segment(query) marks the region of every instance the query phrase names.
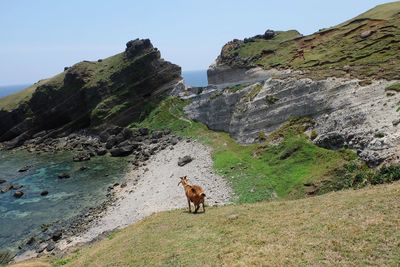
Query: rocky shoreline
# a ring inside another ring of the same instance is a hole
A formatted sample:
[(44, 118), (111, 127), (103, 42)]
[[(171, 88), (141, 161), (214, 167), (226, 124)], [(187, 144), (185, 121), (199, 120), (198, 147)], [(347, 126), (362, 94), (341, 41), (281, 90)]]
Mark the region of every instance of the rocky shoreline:
[[(175, 145), (182, 139), (173, 135), (169, 130), (157, 131), (151, 131), (147, 128), (133, 129), (115, 126), (110, 126), (100, 130), (82, 130), (64, 137), (54, 138), (46, 138), (46, 133), (44, 132), (37, 135), (31, 140), (25, 141), (23, 145), (13, 149), (26, 151), (33, 154), (50, 153), (59, 153), (68, 151), (73, 153), (72, 161), (87, 161), (94, 157), (101, 157), (105, 156), (116, 157), (126, 157), (130, 156), (128, 161), (132, 166), (131, 170), (135, 171), (140, 167), (145, 166), (147, 161), (154, 155), (170, 146), (170, 147)], [(65, 221), (57, 221), (48, 225), (42, 225), (39, 233), (28, 237), (19, 244), (18, 251), (14, 256), (14, 261), (19, 261), (49, 253), (56, 255), (63, 252), (57, 248), (57, 244), (62, 241), (68, 244), (70, 242), (70, 238), (81, 234), (86, 231), (98, 220), (102, 217), (107, 209), (116, 202), (117, 198), (115, 194), (116, 189), (123, 188), (127, 185), (125, 181), (120, 181), (122, 182), (110, 184), (106, 193), (106, 199), (101, 203), (86, 209), (76, 216)], [(16, 189), (23, 194), (24, 190), (22, 186), (15, 184), (15, 185), (5, 181), (0, 186), (1, 190), (5, 192)], [(59, 179), (67, 179), (70, 177), (68, 173), (58, 174)], [(21, 172), (28, 171), (30, 166), (25, 166), (20, 169)], [(0, 149), (8, 149), (3, 145)]]

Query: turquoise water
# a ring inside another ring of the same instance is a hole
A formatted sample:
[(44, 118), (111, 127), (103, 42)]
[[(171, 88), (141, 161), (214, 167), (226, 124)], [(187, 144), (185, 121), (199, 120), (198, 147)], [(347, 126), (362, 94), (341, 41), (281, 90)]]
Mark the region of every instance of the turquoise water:
[[(85, 209), (99, 204), (106, 199), (107, 187), (123, 178), (127, 167), (126, 159), (103, 157), (96, 157), (86, 162), (73, 162), (71, 153), (67, 153), (40, 155), (36, 155), (20, 151), (16, 152), (0, 151), (0, 179), (4, 179), (14, 184), (23, 185), (24, 195), (18, 199), (13, 196), (13, 190), (5, 193), (0, 193), (0, 250), (5, 249), (15, 250), (20, 241), (40, 231), (40, 225), (64, 221), (77, 215)], [(67, 172), (72, 176), (68, 179), (58, 179), (57, 174)], [(31, 169), (24, 173), (18, 173), (19, 168), (27, 165), (32, 165)], [(39, 196), (44, 189), (50, 193), (46, 196)], [(88, 170), (79, 170), (83, 166), (87, 166)]]

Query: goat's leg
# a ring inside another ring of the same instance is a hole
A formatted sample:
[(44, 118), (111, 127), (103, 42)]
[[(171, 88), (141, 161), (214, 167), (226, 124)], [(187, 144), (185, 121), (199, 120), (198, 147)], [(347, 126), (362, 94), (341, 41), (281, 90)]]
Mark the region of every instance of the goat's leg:
[(187, 201), (188, 199), (189, 212), (190, 214), (191, 212), (191, 207), (190, 200), (188, 197)]
[(195, 209), (194, 213), (198, 213), (197, 212), (200, 207), (200, 204), (196, 204), (198, 205), (195, 205)]
[(203, 213), (204, 212), (205, 214), (205, 209), (204, 202), (202, 202)]

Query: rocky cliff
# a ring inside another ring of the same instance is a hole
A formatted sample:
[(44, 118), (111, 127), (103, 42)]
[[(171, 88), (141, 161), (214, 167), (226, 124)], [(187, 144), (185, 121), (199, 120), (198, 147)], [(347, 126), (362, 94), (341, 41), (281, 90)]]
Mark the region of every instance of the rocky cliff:
[[(163, 60), (158, 49), (153, 47), (149, 39), (137, 40), (127, 42), (125, 51), (109, 58), (95, 62), (84, 61), (67, 68), (63, 72), (50, 79), (38, 82), (32, 88), (28, 88), (24, 98), (19, 102), (7, 98), (0, 102), (0, 142), (8, 141), (8, 145), (12, 147), (22, 144), (25, 140), (39, 136), (47, 136), (64, 135), (79, 129), (106, 124), (125, 126), (140, 119), (149, 108), (149, 104), (157, 101), (158, 97), (167, 93), (181, 78), (181, 71), (180, 67)], [(12, 105), (5, 105), (5, 100)]]
[(400, 2), (379, 6), (351, 20), (332, 28), (322, 30), (309, 36), (302, 36), (296, 31), (276, 31), (268, 30), (263, 34), (241, 40), (233, 40), (225, 45), (215, 62), (208, 71), (209, 87), (194, 91), (189, 96), (193, 101), (186, 108), (186, 113), (190, 118), (205, 123), (210, 129), (228, 132), (241, 143), (258, 142), (292, 117), (311, 117), (316, 125), (307, 132), (315, 143), (323, 147), (334, 149), (345, 147), (355, 149), (360, 157), (373, 167), (383, 162), (399, 162), (400, 150), (400, 83), (399, 37), (400, 33)]
[(227, 43), (222, 49), (220, 54), (209, 70), (209, 79), (211, 84), (224, 83), (218, 76), (225, 76), (233, 78), (239, 73), (255, 67), (259, 67), (266, 70), (274, 69), (285, 70), (291, 69), (301, 71), (301, 76), (316, 79), (322, 79), (333, 76), (337, 77), (356, 78), (367, 81), (380, 79), (393, 80), (400, 79), (400, 56), (398, 52), (400, 48), (400, 2), (381, 5), (337, 26), (321, 30), (311, 35), (303, 36), (295, 30), (287, 31), (276, 31), (268, 30), (263, 34), (241, 40), (236, 39)]

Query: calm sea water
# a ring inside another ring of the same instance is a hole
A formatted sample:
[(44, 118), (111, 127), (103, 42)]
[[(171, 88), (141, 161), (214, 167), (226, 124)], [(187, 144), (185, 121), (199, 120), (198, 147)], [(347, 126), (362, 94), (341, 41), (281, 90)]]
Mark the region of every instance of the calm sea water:
[(208, 85), (207, 72), (207, 70), (200, 70), (196, 71), (183, 71), (182, 75), (184, 79), (186, 84), (195, 87), (203, 87)]
[[(127, 166), (127, 159), (105, 157), (96, 157), (86, 162), (73, 162), (71, 153), (48, 154), (36, 155), (20, 151), (14, 152), (0, 151), (0, 179), (4, 179), (14, 184), (23, 185), (24, 195), (18, 199), (13, 196), (13, 190), (5, 193), (0, 193), (0, 250), (4, 249), (15, 250), (19, 243), (31, 235), (39, 232), (41, 225), (69, 219), (78, 214), (88, 207), (92, 207), (106, 199), (107, 189), (109, 185), (121, 180), (125, 174)], [(19, 168), (27, 165), (32, 165), (31, 169), (25, 173), (18, 173)], [(59, 179), (57, 175), (64, 172), (70, 173), (71, 178), (65, 179)], [(44, 189), (50, 193), (46, 196), (39, 195)], [(79, 170), (83, 166), (87, 166), (87, 170)]]
[(0, 86), (0, 98), (3, 97), (7, 96), (20, 91), (30, 86), (30, 84), (23, 84), (19, 85), (15, 85), (5, 86)]

